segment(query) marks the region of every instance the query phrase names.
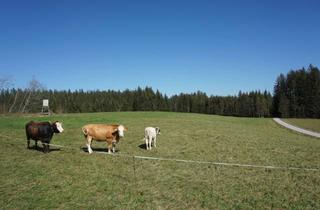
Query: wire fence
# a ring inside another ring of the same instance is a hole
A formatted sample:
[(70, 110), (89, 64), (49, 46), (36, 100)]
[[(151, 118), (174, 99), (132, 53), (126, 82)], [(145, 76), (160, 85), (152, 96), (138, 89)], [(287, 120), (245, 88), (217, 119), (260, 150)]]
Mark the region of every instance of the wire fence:
[[(318, 168), (313, 168), (291, 167), (282, 166), (262, 165), (249, 164), (233, 163), (221, 162), (207, 161), (191, 160), (179, 159), (171, 158), (157, 157), (145, 156), (133, 155), (122, 153), (118, 154), (112, 153), (110, 154), (106, 152), (99, 151), (95, 151), (94, 153), (104, 155), (109, 155), (122, 157), (133, 158), (133, 162), (135, 159), (148, 160), (167, 161), (176, 162), (189, 163), (200, 164), (206, 164), (222, 166), (229, 167), (237, 167), (262, 169), (281, 170), (285, 170), (306, 171), (313, 171), (317, 172), (320, 171), (320, 169)], [(44, 143), (42, 144), (49, 145), (55, 147), (63, 148), (71, 150), (79, 150), (79, 148), (61, 145), (55, 144), (50, 144)], [(21, 141), (22, 140), (11, 136), (7, 136), (2, 134), (0, 134), (0, 136), (9, 139), (13, 139)], [(135, 170), (135, 165), (134, 168)]]

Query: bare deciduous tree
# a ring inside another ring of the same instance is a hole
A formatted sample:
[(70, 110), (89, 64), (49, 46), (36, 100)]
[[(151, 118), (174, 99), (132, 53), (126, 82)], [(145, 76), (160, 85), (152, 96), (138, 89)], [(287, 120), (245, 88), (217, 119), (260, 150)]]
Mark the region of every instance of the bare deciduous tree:
[(26, 94), (25, 99), (24, 101), (23, 99), (23, 105), (21, 109), (20, 108), (20, 112), (24, 113), (25, 111), (26, 113), (26, 108), (30, 103), (31, 98), (36, 96), (37, 91), (43, 90), (44, 88), (44, 87), (39, 81), (34, 78), (29, 82), (29, 83)]
[(17, 91), (15, 95), (14, 100), (12, 104), (9, 109), (9, 113), (11, 113), (15, 106), (18, 96), (19, 91)]
[(0, 90), (2, 89), (6, 89), (10, 88), (13, 84), (12, 81), (12, 77), (10, 76), (2, 76), (4, 77), (0, 77)]

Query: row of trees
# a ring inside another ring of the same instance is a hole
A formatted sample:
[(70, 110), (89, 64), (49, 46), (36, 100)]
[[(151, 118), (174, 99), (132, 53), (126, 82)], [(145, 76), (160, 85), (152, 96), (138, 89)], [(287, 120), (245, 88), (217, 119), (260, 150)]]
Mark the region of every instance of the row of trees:
[(195, 93), (174, 95), (170, 97), (152, 89), (151, 87), (141, 88), (139, 87), (135, 90), (115, 91), (111, 90), (103, 91), (98, 90), (92, 91), (86, 91), (82, 90), (70, 91), (46, 90), (37, 80), (32, 80), (26, 89), (3, 88), (6, 83), (0, 80), (0, 90), (0, 113), (10, 113), (41, 112), (42, 103), (42, 99), (49, 99), (50, 103), (50, 110), (56, 113), (87, 112), (128, 111), (164, 111), (185, 112), (200, 113), (247, 117), (268, 117), (272, 116), (287, 117), (303, 117), (320, 118), (320, 76), (319, 69), (310, 65), (308, 69), (301, 69), (294, 71), (290, 71), (285, 77), (282, 73), (277, 79), (274, 88), (274, 97), (266, 91), (239, 92), (237, 96), (207, 96), (206, 93), (199, 91)]
[(271, 112), (272, 98), (270, 93), (257, 91), (246, 93), (239, 92), (239, 96), (230, 96), (226, 97), (216, 96), (208, 96), (204, 93), (199, 91), (195, 93), (175, 95), (169, 97), (149, 87), (143, 89), (139, 87), (135, 90), (115, 91), (110, 90), (106, 91), (82, 91), (84, 90), (70, 91), (47, 90), (41, 89), (6, 89), (1, 91), (0, 96), (0, 112), (4, 113), (25, 112), (41, 112), (42, 103), (43, 98), (49, 99), (50, 103), (50, 110), (55, 113), (86, 112), (126, 111), (164, 111), (187, 112), (239, 116), (262, 117), (269, 117)]
[(285, 117), (299, 117), (316, 118), (320, 118), (320, 72), (318, 68), (310, 65), (307, 70), (304, 68), (295, 71), (291, 71), (286, 75), (280, 74), (277, 79), (274, 89), (273, 106), (274, 107), (273, 114), (274, 116)]

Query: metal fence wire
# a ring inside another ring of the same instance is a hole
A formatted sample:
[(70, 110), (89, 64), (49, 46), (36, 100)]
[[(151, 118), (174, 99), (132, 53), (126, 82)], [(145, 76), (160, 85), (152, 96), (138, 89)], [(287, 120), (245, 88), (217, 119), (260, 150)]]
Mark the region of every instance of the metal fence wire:
[[(285, 170), (306, 171), (316, 171), (316, 172), (320, 171), (320, 169), (318, 168), (312, 168), (290, 167), (283, 166), (261, 165), (250, 164), (232, 163), (222, 162), (206, 161), (192, 160), (178, 159), (172, 158), (156, 157), (146, 156), (132, 155), (123, 153), (117, 154), (112, 153), (112, 154), (106, 153), (108, 152), (95, 151), (94, 153), (102, 155), (108, 155), (122, 157), (132, 158), (133, 160), (133, 165), (134, 173), (136, 172), (135, 167), (135, 159), (148, 160), (166, 161), (177, 162), (189, 163), (198, 164), (208, 164), (229, 167), (238, 167), (262, 169), (281, 170)], [(63, 148), (70, 150), (79, 150), (79, 148), (61, 145), (55, 144), (46, 144), (54, 147)], [(21, 141), (22, 140), (11, 136), (8, 136), (1, 134), (0, 135), (2, 138), (13, 139)], [(81, 151), (83, 151), (81, 147), (80, 146)]]

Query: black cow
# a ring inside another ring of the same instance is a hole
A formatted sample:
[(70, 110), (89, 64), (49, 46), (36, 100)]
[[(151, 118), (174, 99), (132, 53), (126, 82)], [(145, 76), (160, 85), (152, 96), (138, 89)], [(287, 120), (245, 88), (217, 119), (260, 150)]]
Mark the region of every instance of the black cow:
[(30, 139), (35, 140), (35, 146), (37, 149), (37, 142), (39, 139), (42, 143), (43, 145), (43, 152), (48, 154), (49, 150), (49, 145), (51, 140), (54, 133), (59, 133), (63, 132), (64, 128), (63, 130), (61, 123), (57, 121), (53, 123), (47, 122), (35, 122), (31, 121), (26, 124), (25, 128), (26, 130), (27, 144), (28, 150), (30, 147)]

